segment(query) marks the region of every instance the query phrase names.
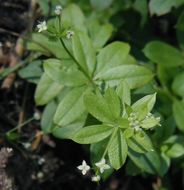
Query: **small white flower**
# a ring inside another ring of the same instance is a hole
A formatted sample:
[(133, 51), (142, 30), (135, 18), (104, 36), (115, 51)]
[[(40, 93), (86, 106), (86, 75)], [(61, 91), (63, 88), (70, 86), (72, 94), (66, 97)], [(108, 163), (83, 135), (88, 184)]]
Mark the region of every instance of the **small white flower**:
[(45, 163), (45, 159), (43, 158), (39, 158), (38, 163), (39, 165), (43, 165), (41, 164)]
[(38, 32), (43, 32), (41, 31), (47, 30), (47, 25), (46, 21), (42, 21), (44, 22), (39, 22), (38, 26), (37, 24)]
[(100, 181), (100, 176), (98, 175), (94, 176), (90, 179), (94, 182), (96, 182)]
[(80, 164), (77, 168), (82, 171), (82, 174), (85, 175), (90, 168), (90, 165), (89, 167), (84, 159), (81, 166)]
[(56, 15), (60, 16), (59, 15), (61, 14), (62, 10), (62, 6), (58, 5), (55, 7), (55, 11), (54, 11)]
[(29, 149), (31, 147), (31, 143), (27, 142), (26, 143), (22, 143), (22, 145), (23, 145), (25, 149)]
[(6, 149), (8, 153), (12, 153), (13, 151), (13, 149), (12, 148), (8, 148)]
[(39, 113), (37, 112), (35, 112), (33, 116), (35, 120), (40, 120), (41, 117)]
[(137, 126), (134, 126), (134, 130), (137, 132), (141, 130), (140, 126), (139, 125), (135, 125)]
[(128, 121), (133, 121), (134, 119), (135, 118), (129, 117), (128, 116)]
[(160, 121), (162, 119), (160, 117), (156, 117), (156, 120)]
[(41, 171), (40, 170), (37, 174), (37, 179), (43, 179), (44, 177), (44, 173)]
[(131, 116), (134, 120), (135, 119), (137, 118), (137, 114), (133, 112), (130, 114), (130, 118)]
[(105, 171), (103, 170), (110, 169), (110, 167), (107, 163), (106, 165), (106, 161), (103, 157), (103, 159), (101, 159), (101, 161), (96, 163), (95, 165), (99, 168), (101, 173), (102, 173)]
[(67, 31), (66, 33), (66, 37), (67, 39), (71, 39), (74, 35), (75, 34), (74, 31)]

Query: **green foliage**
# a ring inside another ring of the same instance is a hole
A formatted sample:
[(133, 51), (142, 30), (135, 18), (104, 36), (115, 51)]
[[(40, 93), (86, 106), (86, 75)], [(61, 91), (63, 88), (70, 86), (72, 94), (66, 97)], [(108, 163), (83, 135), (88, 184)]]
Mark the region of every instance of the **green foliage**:
[(175, 7), (176, 8), (183, 4), (184, 4), (184, 1), (182, 0), (173, 0), (175, 1), (171, 0), (151, 0), (149, 4), (151, 14), (162, 15), (168, 13), (171, 9), (171, 8)]
[[(157, 64), (159, 64), (165, 67), (176, 67), (180, 66), (184, 64), (183, 57), (182, 53), (178, 50), (175, 48), (165, 43), (157, 41), (153, 41), (146, 45), (145, 49), (144, 47), (144, 52), (147, 57), (152, 61)], [(162, 49), (162, 51), (159, 50)]]
[(114, 0), (105, 0), (107, 1), (99, 0), (90, 0), (92, 6), (98, 10), (102, 10), (107, 8), (112, 4)]
[(172, 89), (174, 92), (175, 93), (180, 96), (183, 97), (184, 97), (184, 82), (183, 84), (184, 78), (184, 73), (183, 72), (179, 74), (178, 74), (173, 81), (172, 85)]
[[(123, 165), (125, 161), (127, 156), (128, 150), (127, 146), (137, 152), (142, 153), (153, 151), (153, 147), (150, 139), (143, 131), (141, 123), (149, 118), (149, 114), (152, 109), (155, 102), (155, 94), (147, 96), (139, 100), (132, 105), (131, 108), (127, 107), (123, 107), (124, 102), (121, 102), (120, 99), (113, 88), (108, 88), (104, 95), (98, 94), (85, 94), (84, 101), (87, 111), (104, 124), (100, 125), (90, 126), (85, 127), (77, 132), (73, 139), (75, 141), (79, 143), (86, 144), (90, 144), (95, 143), (101, 141), (106, 138), (108, 138), (108, 142), (104, 150), (104, 157), (108, 151), (108, 155), (110, 162), (114, 169), (119, 169)], [(126, 139), (128, 129), (132, 129), (133, 133)], [(143, 109), (145, 114), (140, 117), (139, 116)], [(158, 122), (151, 126), (153, 127), (159, 123)], [(129, 114), (127, 109), (132, 110)], [(154, 116), (151, 117), (154, 118)]]
[(63, 86), (57, 83), (50, 78), (49, 77), (46, 73), (44, 73), (41, 78), (38, 86), (36, 90), (35, 97), (36, 103), (39, 105), (43, 105), (48, 103), (49, 102), (58, 95), (61, 90), (62, 90)]
[[(183, 0), (172, 1), (168, 0), (133, 1), (129, 0), (119, 1), (100, 1), (93, 0), (89, 2), (79, 1), (80, 7), (73, 3), (62, 2), (66, 7), (62, 10), (62, 14), (51, 19), (47, 23), (47, 31), (32, 34), (32, 41), (27, 43), (29, 49), (40, 53), (41, 58), (19, 71), (19, 76), (31, 82), (37, 83), (35, 98), (37, 105), (45, 105), (41, 121), (41, 128), (46, 133), (50, 133), (59, 139), (70, 139), (81, 144), (90, 144), (91, 163), (96, 168), (95, 163), (105, 157), (113, 169), (101, 175), (105, 179), (114, 170), (120, 169), (125, 163), (127, 172), (132, 175), (146, 173), (164, 176), (169, 169), (171, 162), (182, 165), (184, 154), (183, 134), (184, 130), (184, 56), (183, 52), (184, 38), (183, 11), (179, 9), (184, 4)], [(177, 22), (172, 26), (176, 33), (177, 40), (169, 39), (166, 33), (172, 22)], [(150, 15), (156, 15), (155, 20), (161, 23), (156, 29), (161, 34), (157, 37), (152, 25), (154, 19), (150, 20)], [(73, 31), (74, 35), (68, 39), (67, 31)], [(135, 22), (136, 26), (130, 26), (130, 17)], [(173, 14), (175, 21), (167, 22)], [(41, 8), (46, 10), (44, 3), (41, 0)], [(157, 16), (168, 14), (159, 20)], [(159, 40), (163, 35), (165, 40)], [(6, 73), (1, 75), (6, 76)]]
[(177, 125), (180, 130), (184, 131), (184, 124), (183, 126), (184, 118), (184, 103), (180, 101), (176, 100), (175, 100), (173, 104), (173, 112)]

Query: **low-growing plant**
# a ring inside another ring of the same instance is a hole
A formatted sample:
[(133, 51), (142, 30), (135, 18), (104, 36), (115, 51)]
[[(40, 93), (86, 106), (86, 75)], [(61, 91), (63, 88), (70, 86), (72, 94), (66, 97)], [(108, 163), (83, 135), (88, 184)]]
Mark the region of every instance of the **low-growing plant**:
[[(128, 174), (140, 173), (144, 172), (164, 176), (170, 166), (171, 159), (176, 158), (181, 158), (184, 154), (184, 136), (177, 131), (184, 132), (183, 76), (183, 65), (184, 59), (182, 51), (164, 42), (157, 40), (147, 43), (143, 50), (144, 56), (144, 61), (139, 61), (130, 53), (131, 49), (130, 45), (126, 42), (112, 40), (113, 33), (116, 29), (107, 19), (103, 22), (97, 17), (93, 15), (86, 17), (77, 5), (73, 4), (69, 4), (65, 9), (60, 6), (56, 6), (55, 13), (55, 17), (47, 21), (42, 21), (37, 25), (38, 31), (32, 35), (33, 41), (28, 43), (28, 49), (39, 52), (47, 58), (42, 61), (44, 70), (35, 92), (35, 100), (38, 105), (46, 105), (41, 120), (41, 128), (46, 133), (50, 133), (60, 139), (70, 139), (80, 144), (90, 144), (91, 163), (95, 175), (92, 177), (92, 181), (98, 181), (112, 172), (112, 169), (118, 170), (126, 163), (126, 170)], [(150, 7), (151, 13), (159, 15), (169, 12), (171, 8), (180, 6), (183, 3), (169, 4), (161, 7), (157, 9), (159, 2), (150, 1)], [(85, 175), (90, 168), (84, 159), (82, 163), (78, 168)], [(183, 28), (181, 23), (183, 19), (183, 13), (179, 18), (177, 24), (179, 37), (183, 33)], [(138, 5), (137, 0), (133, 7), (140, 12), (143, 17), (141, 23), (143, 25), (147, 18)], [(97, 1), (91, 1), (96, 5)], [(183, 49), (182, 42), (180, 47)], [(106, 175), (101, 175), (105, 172)]]

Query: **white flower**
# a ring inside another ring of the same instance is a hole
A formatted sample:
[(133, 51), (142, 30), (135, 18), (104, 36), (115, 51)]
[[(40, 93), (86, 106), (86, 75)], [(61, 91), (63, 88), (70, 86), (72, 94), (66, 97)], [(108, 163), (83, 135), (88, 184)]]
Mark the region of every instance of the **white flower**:
[(82, 174), (85, 175), (90, 168), (90, 166), (88, 166), (85, 160), (83, 160), (82, 165), (78, 166), (77, 168), (82, 171)]
[(38, 160), (38, 164), (41, 165), (44, 163), (45, 163), (45, 159), (43, 158), (39, 158)]
[(40, 120), (41, 117), (39, 113), (37, 112), (35, 112), (33, 116), (35, 120)]
[(46, 21), (42, 21), (44, 22), (39, 22), (38, 26), (37, 24), (38, 32), (43, 32), (41, 31), (47, 30), (47, 25)]
[(26, 143), (22, 143), (22, 145), (23, 145), (25, 149), (29, 149), (31, 147), (31, 143), (27, 142)]
[(90, 179), (94, 182), (96, 182), (100, 181), (100, 176), (98, 175), (94, 176)]
[(66, 37), (67, 39), (71, 39), (74, 35), (75, 33), (72, 31), (67, 31), (66, 33)]
[(59, 15), (61, 14), (62, 10), (62, 6), (58, 5), (55, 7), (55, 11), (54, 11), (56, 15), (60, 16)]
[(110, 169), (110, 166), (108, 164), (107, 165), (105, 160), (104, 157), (101, 161), (96, 163), (95, 165), (99, 168), (101, 173), (105, 172), (104, 171), (104, 170), (109, 169)]
[(41, 171), (40, 170), (37, 174), (37, 178), (39, 179), (43, 179), (44, 175), (45, 174)]
[(12, 153), (13, 151), (13, 149), (12, 148), (8, 148), (6, 149), (8, 153)]
[(142, 130), (141, 129), (139, 125), (135, 125), (137, 126), (134, 126), (134, 130), (137, 132)]

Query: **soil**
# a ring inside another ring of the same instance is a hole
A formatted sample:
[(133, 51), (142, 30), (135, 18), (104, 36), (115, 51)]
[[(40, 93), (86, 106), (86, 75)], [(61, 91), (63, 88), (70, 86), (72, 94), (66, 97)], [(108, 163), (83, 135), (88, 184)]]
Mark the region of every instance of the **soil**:
[[(32, 121), (21, 129), (19, 133), (19, 137), (14, 136), (14, 140), (11, 140), (4, 136), (5, 133), (15, 127), (22, 119), (25, 120), (32, 117), (36, 110), (41, 112), (42, 108), (36, 107), (34, 100), (35, 85), (30, 84), (22, 79), (16, 77), (12, 86), (8, 89), (0, 89), (0, 148), (5, 147), (13, 147), (13, 155), (9, 160), (6, 170), (0, 170), (1, 174), (10, 176), (11, 179), (15, 185), (12, 190), (16, 189), (19, 190), (101, 190), (99, 189), (108, 190), (130, 190), (134, 189), (139, 190), (152, 190), (152, 184), (157, 183), (157, 178), (152, 176), (144, 178), (139, 176), (135, 177), (126, 176), (123, 168), (111, 176), (107, 181), (97, 185), (91, 181), (89, 176), (83, 177), (76, 167), (85, 159), (89, 164), (89, 156), (83, 147), (69, 140), (60, 140), (50, 136), (43, 135), (40, 131), (40, 125), (39, 121)], [(18, 38), (6, 31), (14, 32), (21, 34), (25, 31), (28, 25), (29, 0), (0, 0), (0, 40), (3, 44), (3, 54), (8, 56), (10, 51), (14, 48), (17, 39)], [(182, 184), (181, 174), (175, 172), (171, 178), (175, 182), (175, 189), (179, 189), (176, 184)], [(1, 189), (5, 190), (9, 189)]]

